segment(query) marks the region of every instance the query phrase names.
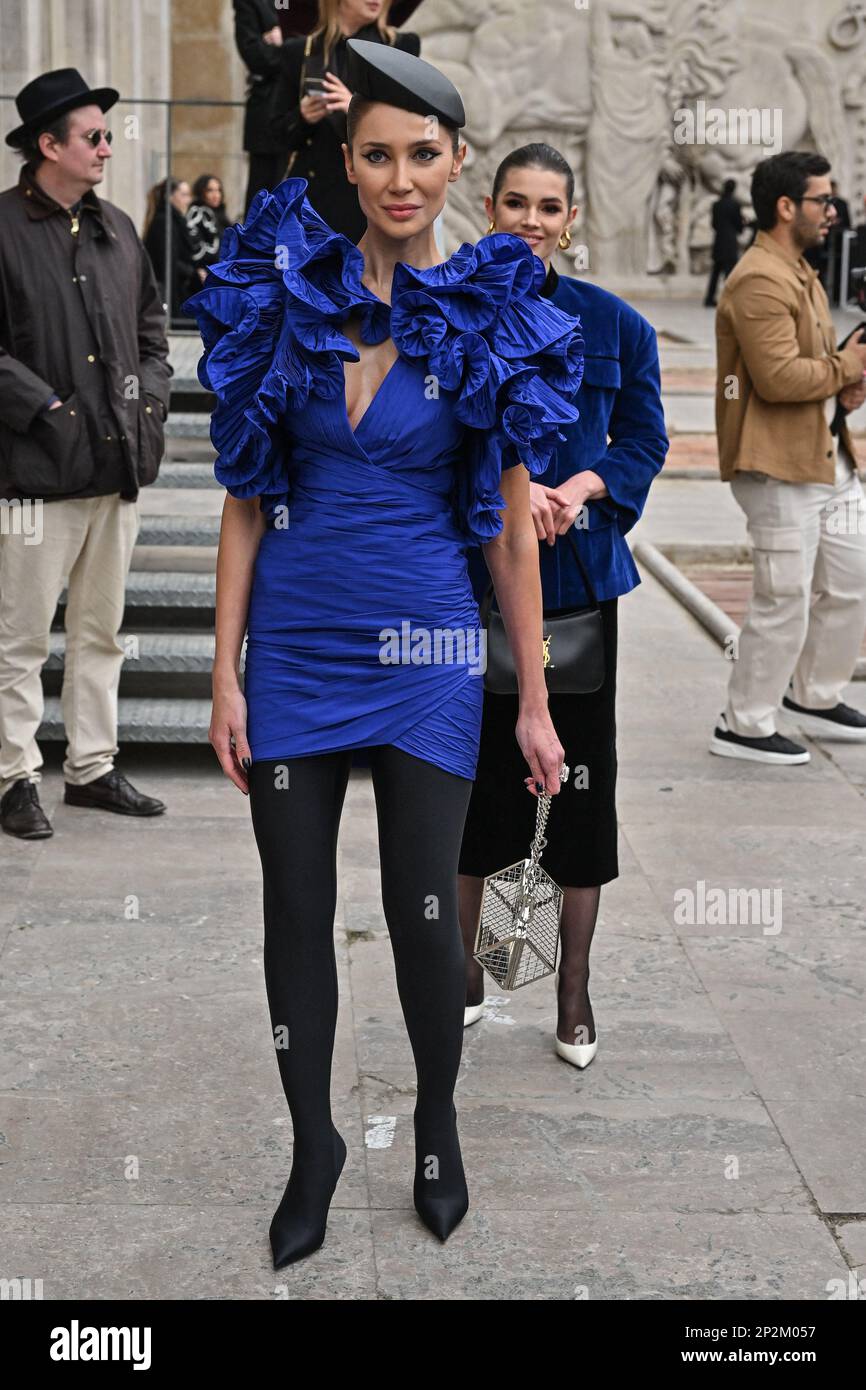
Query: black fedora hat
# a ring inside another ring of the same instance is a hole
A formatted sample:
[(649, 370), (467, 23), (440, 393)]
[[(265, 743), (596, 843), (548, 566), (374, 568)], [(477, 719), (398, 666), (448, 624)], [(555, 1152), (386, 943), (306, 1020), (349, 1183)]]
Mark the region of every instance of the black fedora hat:
[(16, 104), (22, 124), (5, 136), (7, 145), (14, 145), (38, 123), (49, 122), (77, 107), (92, 104), (98, 105), (104, 113), (119, 99), (119, 91), (108, 87), (90, 89), (76, 68), (63, 68), (40, 75), (23, 87), (16, 97)]

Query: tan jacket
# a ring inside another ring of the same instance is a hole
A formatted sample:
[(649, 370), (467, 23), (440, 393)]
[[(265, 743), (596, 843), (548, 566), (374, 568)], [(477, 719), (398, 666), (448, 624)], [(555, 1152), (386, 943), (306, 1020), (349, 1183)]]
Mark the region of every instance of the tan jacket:
[[(826, 416), (826, 401), (845, 386), (860, 382), (863, 370), (858, 354), (850, 347), (839, 353), (827, 299), (816, 272), (801, 257), (794, 259), (767, 232), (759, 231), (753, 245), (746, 251), (725, 283), (716, 315), (717, 366), (716, 417), (721, 477), (729, 481), (736, 471), (760, 471), (785, 481), (833, 483), (835, 474), (834, 447)], [(843, 424), (839, 439), (857, 460), (847, 425)]]

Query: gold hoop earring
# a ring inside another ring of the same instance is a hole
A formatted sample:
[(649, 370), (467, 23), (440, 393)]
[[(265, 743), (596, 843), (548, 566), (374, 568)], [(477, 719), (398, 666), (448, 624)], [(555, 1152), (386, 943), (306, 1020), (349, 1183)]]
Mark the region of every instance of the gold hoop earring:
[(485, 235), (489, 235), (495, 231), (495, 219), (492, 219), (487, 229), (486, 230)]
[(570, 229), (566, 227), (560, 237), (558, 243), (559, 249), (566, 250), (571, 246), (571, 234)]

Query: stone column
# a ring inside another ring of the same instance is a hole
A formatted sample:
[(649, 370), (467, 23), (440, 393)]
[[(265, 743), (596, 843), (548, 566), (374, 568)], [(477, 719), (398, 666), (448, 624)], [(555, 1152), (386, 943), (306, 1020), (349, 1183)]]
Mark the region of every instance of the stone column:
[[(106, 116), (113, 135), (112, 157), (99, 193), (128, 212), (140, 230), (148, 186), (162, 176), (161, 152), (165, 126), (163, 108), (135, 105), (131, 97), (168, 98), (170, 91), (170, 26), (171, 0), (124, 0), (123, 4), (91, 0), (2, 0), (3, 94), (12, 95), (39, 73), (62, 67), (76, 67), (92, 86), (116, 86), (122, 97)], [(19, 164), (14, 154), (2, 143), (0, 161), (3, 188), (17, 181)], [(18, 123), (14, 102), (2, 101), (3, 134)]]
[[(245, 70), (234, 44), (234, 9), (226, 0), (175, 0), (172, 5), (171, 50), (173, 97), (221, 102), (243, 102), (246, 88)], [(215, 174), (223, 181), (230, 220), (241, 217), (247, 176), (247, 160), (242, 148), (243, 106), (214, 105), (202, 107), (175, 107), (172, 174), (192, 181), (203, 173)]]

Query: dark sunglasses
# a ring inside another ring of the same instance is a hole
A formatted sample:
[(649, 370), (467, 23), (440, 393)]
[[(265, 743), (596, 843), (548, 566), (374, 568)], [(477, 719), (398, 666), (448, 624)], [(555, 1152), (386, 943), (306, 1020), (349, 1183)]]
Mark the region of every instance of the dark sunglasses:
[(104, 138), (107, 144), (111, 145), (112, 141), (112, 133), (109, 129), (104, 131), (95, 130), (81, 135), (81, 138), (88, 142), (92, 148), (96, 149)]

